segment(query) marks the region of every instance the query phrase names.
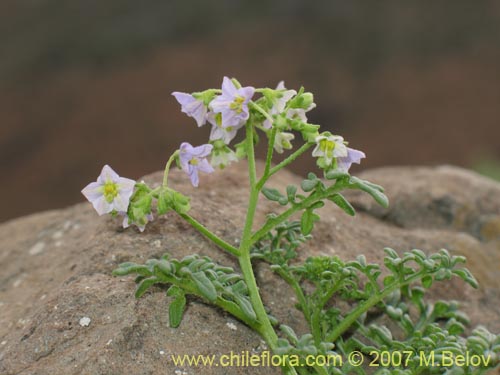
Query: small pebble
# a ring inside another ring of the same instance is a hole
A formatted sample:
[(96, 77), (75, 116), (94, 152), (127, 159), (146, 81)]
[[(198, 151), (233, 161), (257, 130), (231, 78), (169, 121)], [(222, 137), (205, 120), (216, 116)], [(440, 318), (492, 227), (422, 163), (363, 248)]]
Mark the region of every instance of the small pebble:
[(159, 352), (160, 355), (164, 355), (166, 353), (162, 350), (160, 351)]
[(43, 251), (45, 247), (45, 243), (43, 242), (38, 242), (32, 246), (29, 251), (30, 256), (31, 255), (35, 255), (39, 254)]
[(0, 344), (3, 346), (7, 344), (7, 341), (2, 341)]
[(63, 232), (61, 231), (57, 231), (52, 234), (52, 239), (59, 239), (63, 236)]
[(237, 329), (237, 326), (233, 323), (231, 322), (227, 322), (226, 324), (228, 328), (234, 331), (238, 330)]
[(82, 317), (79, 321), (80, 326), (85, 327), (89, 326), (91, 321), (91, 319), (87, 317)]

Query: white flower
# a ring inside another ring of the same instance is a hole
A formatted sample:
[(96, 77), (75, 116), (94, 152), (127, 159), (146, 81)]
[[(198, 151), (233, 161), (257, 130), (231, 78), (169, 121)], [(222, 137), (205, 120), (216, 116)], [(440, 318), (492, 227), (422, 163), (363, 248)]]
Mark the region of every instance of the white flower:
[(288, 109), (286, 116), (289, 119), (293, 120), (298, 119), (305, 123), (307, 123), (307, 119), (306, 114), (308, 112), (316, 107), (316, 103), (312, 103), (307, 109), (299, 108), (294, 108)]
[(93, 206), (100, 216), (101, 215), (114, 211), (121, 212), (126, 212), (128, 208), (129, 202), (134, 190), (135, 181), (130, 179), (121, 177), (109, 166), (105, 164), (96, 182), (89, 183), (81, 192)]
[(233, 162), (237, 162), (239, 160), (238, 159), (235, 153), (227, 147), (223, 148), (225, 149), (215, 149), (212, 153), (211, 161), (211, 165), (216, 168), (224, 169), (227, 166)]
[[(286, 90), (278, 93), (269, 112), (270, 115), (275, 115), (279, 114), (283, 112), (287, 103), (291, 98), (298, 93), (294, 90), (287, 90), (286, 89), (283, 80), (277, 84), (276, 90)], [(270, 120), (266, 119), (263, 124), (263, 127), (268, 129), (271, 128), (272, 124)]]
[(294, 139), (294, 134), (286, 132), (277, 132), (275, 139), (274, 148), (279, 154), (283, 153), (284, 149), (291, 149), (292, 145), (290, 141)]
[(312, 156), (317, 157), (323, 157), (325, 160), (327, 165), (331, 165), (334, 158), (347, 157), (348, 155), (348, 151), (344, 141), (343, 137), (329, 134), (330, 135), (322, 135), (318, 136), (315, 140), (317, 144), (315, 148), (312, 153)]

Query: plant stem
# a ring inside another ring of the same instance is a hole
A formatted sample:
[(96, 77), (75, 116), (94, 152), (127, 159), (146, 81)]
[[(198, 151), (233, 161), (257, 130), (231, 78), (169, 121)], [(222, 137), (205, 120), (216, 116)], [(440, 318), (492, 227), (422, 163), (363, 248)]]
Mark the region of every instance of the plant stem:
[(256, 103), (250, 100), (249, 105), (255, 109), (260, 113), (273, 124), (274, 122), (274, 120), (271, 115), (264, 110), (261, 106)]
[(277, 131), (277, 127), (273, 127), (269, 136), (268, 149), (266, 160), (265, 167), (263, 175), (257, 184), (257, 190), (261, 190), (264, 183), (267, 178), (268, 175), (269, 177), (269, 172), (271, 167), (271, 163), (274, 150), (274, 145)]
[(240, 254), (239, 250), (228, 243), (206, 228), (205, 226), (189, 215), (185, 213), (179, 213), (178, 211), (179, 216), (180, 216), (206, 237), (213, 242), (218, 246), (233, 255), (237, 256), (241, 255)]
[[(259, 181), (257, 185), (258, 189), (260, 190), (271, 176), (294, 161), (298, 157), (306, 151), (312, 146), (312, 143), (306, 143), (273, 168), (266, 169), (263, 175)], [(267, 160), (266, 162), (266, 168), (267, 166)], [(274, 144), (274, 138), (273, 141)], [(269, 150), (268, 153), (269, 156)]]
[(278, 273), (292, 288), (297, 296), (300, 307), (303, 314), (307, 322), (310, 324), (311, 316), (309, 308), (304, 294), (302, 289), (297, 280), (290, 276), (285, 272), (279, 269)]
[(355, 322), (357, 318), (395, 291), (405, 285), (407, 285), (422, 277), (422, 271), (416, 274), (403, 281), (396, 281), (383, 289), (380, 293), (376, 293), (359, 305), (344, 318), (327, 337), (325, 341), (334, 342)]
[(276, 348), (277, 336), (270, 322), (266, 312), (259, 292), (250, 258), (250, 248), (253, 243), (252, 238), (252, 229), (258, 198), (259, 191), (256, 186), (256, 174), (252, 124), (250, 120), (246, 125), (246, 141), (250, 187), (250, 195), (245, 224), (239, 251), (239, 262), (243, 276), (247, 285), (251, 302), (257, 316), (259, 323), (259, 327), (258, 331), (266, 341), (272, 350)]
[(304, 209), (310, 206), (314, 203), (318, 201), (322, 200), (342, 190), (346, 186), (343, 184), (337, 185), (337, 184), (321, 192), (316, 193), (311, 195), (299, 203), (291, 207), (279, 215), (271, 219), (268, 219), (264, 225), (257, 231), (253, 235), (251, 238), (253, 243), (257, 241), (261, 238), (267, 233), (275, 227), (283, 222), (296, 212)]
[(162, 186), (165, 187), (167, 187), (168, 183), (168, 176), (170, 168), (172, 163), (179, 154), (179, 150), (176, 150), (170, 157), (167, 162), (165, 168), (163, 182)]
[(275, 173), (285, 167), (291, 163), (298, 157), (310, 148), (313, 144), (314, 143), (306, 143), (303, 145), (293, 153), (277, 165), (270, 170), (269, 176), (273, 175)]

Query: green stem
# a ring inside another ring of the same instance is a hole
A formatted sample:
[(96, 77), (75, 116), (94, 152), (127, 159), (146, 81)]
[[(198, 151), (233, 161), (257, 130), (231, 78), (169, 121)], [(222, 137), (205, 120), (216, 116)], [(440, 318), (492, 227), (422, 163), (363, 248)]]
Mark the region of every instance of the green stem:
[(258, 198), (259, 191), (256, 187), (256, 174), (252, 123), (249, 121), (246, 125), (246, 141), (250, 187), (250, 195), (245, 224), (239, 251), (239, 262), (243, 276), (248, 288), (251, 302), (259, 322), (259, 327), (258, 331), (266, 341), (273, 351), (276, 347), (276, 342), (278, 338), (270, 322), (262, 301), (256, 281), (250, 257), (250, 249), (253, 243), (252, 238), (252, 229)]
[(319, 347), (321, 342), (322, 337), (320, 323), (320, 317), (321, 309), (317, 308), (318, 309), (315, 309), (311, 317), (310, 324), (312, 333), (315, 343), (316, 346)]
[(189, 215), (185, 213), (178, 213), (181, 217), (189, 223), (196, 229), (206, 237), (213, 242), (218, 246), (233, 255), (237, 256), (241, 255), (240, 254), (239, 250), (228, 243), (209, 230), (195, 219)]
[(253, 243), (257, 241), (261, 238), (271, 230), (289, 218), (290, 216), (299, 211), (307, 208), (316, 202), (324, 199), (342, 190), (346, 186), (343, 184), (337, 185), (337, 184), (321, 192), (315, 193), (311, 195), (299, 203), (291, 207), (279, 215), (271, 219), (267, 220), (265, 224), (257, 231), (256, 231), (251, 238)]
[(377, 293), (372, 296), (359, 305), (344, 318), (326, 338), (326, 341), (331, 342), (335, 342), (345, 331), (349, 329), (360, 316), (392, 293), (396, 290), (417, 280), (422, 276), (422, 271), (403, 281), (396, 281), (392, 284), (384, 288), (381, 293)]
[(268, 150), (266, 159), (265, 168), (263, 174), (263, 175), (257, 184), (257, 190), (261, 190), (263, 186), (263, 184), (269, 175), (269, 170), (270, 172), (272, 158), (274, 150), (274, 145), (277, 131), (277, 127), (273, 127), (270, 134), (269, 133)]
[[(310, 143), (306, 143), (273, 168), (266, 169), (263, 175), (256, 186), (261, 189), (270, 177), (283, 168), (287, 166), (295, 160), (306, 151), (314, 144)], [(274, 145), (274, 138), (273, 143)], [(266, 165), (267, 167), (267, 160)]]
[(170, 157), (167, 162), (165, 168), (163, 182), (162, 186), (165, 187), (167, 187), (168, 183), (168, 176), (170, 168), (172, 163), (176, 158), (179, 154), (179, 150), (176, 150)]
[(274, 120), (270, 114), (264, 110), (261, 106), (256, 103), (250, 100), (249, 105), (260, 113), (273, 124), (274, 122)]
[(287, 166), (291, 163), (296, 160), (297, 156), (298, 157), (310, 148), (313, 144), (314, 143), (306, 143), (303, 145), (293, 153), (277, 165), (270, 170), (269, 176), (270, 176)]
[(297, 280), (290, 276), (284, 271), (278, 271), (278, 274), (291, 286), (295, 293), (298, 299), (299, 304), (302, 310), (302, 312), (307, 322), (310, 324), (311, 318), (309, 307), (306, 300), (303, 290), (297, 281)]

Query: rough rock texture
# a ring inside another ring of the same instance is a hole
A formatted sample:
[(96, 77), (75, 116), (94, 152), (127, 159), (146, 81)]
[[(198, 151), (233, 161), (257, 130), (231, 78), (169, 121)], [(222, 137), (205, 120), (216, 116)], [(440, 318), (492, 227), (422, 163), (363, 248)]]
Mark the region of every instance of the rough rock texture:
[[(168, 328), (167, 299), (159, 287), (137, 300), (133, 297), (134, 285), (132, 278), (114, 278), (109, 274), (122, 261), (141, 261), (168, 252), (177, 258), (196, 252), (209, 255), (221, 262), (236, 265), (173, 213), (152, 222), (142, 234), (133, 229), (121, 230), (118, 223), (107, 217), (98, 217), (89, 204), (85, 203), (63, 210), (46, 212), (11, 221), (0, 226), (0, 374), (72, 375), (79, 374), (278, 374), (279, 370), (271, 368), (176, 368), (170, 358), (170, 354), (219, 354), (263, 349), (261, 340), (246, 327), (221, 311), (192, 299), (179, 329)], [(379, 208), (366, 197), (355, 192), (348, 194), (359, 211), (354, 219), (329, 204), (321, 210), (322, 218), (313, 232), (314, 239), (303, 247), (302, 256), (321, 253), (337, 255), (347, 260), (363, 252), (370, 261), (380, 261), (385, 245), (401, 251), (417, 248), (430, 252), (444, 247), (469, 259), (468, 266), (479, 279), (482, 288), (477, 292), (457, 280), (444, 284), (433, 291), (435, 296), (459, 300), (475, 325), (481, 323), (496, 333), (500, 329), (500, 185), (470, 172), (450, 167), (431, 168), (388, 168), (369, 171), (362, 176), (386, 187), (392, 205), (387, 211)], [(247, 199), (245, 172), (242, 163), (224, 172), (202, 177), (200, 189), (191, 188), (186, 177), (178, 173), (172, 173), (171, 184), (192, 195), (192, 215), (230, 242), (235, 242), (239, 235)], [(263, 266), (258, 272), (266, 303), (277, 317), (301, 330), (300, 316), (291, 309), (293, 299), (290, 290)], [(272, 181), (272, 185), (280, 186), (301, 180), (296, 176), (283, 172)], [(263, 201), (258, 210), (259, 221), (270, 211), (279, 207)], [(150, 182), (159, 182), (162, 176), (158, 173), (145, 178)]]

